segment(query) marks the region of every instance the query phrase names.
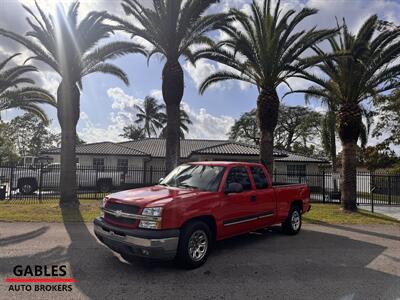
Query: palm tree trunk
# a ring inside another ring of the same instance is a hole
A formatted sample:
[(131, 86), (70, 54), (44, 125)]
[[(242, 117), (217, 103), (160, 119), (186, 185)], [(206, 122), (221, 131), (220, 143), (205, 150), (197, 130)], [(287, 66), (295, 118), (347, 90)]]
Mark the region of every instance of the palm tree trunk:
[(257, 121), (260, 128), (260, 159), (261, 163), (265, 165), (271, 175), (273, 171), (273, 163), (274, 133), (277, 124), (279, 112), (279, 105), (280, 105), (278, 96), (274, 88), (266, 88), (261, 90), (257, 102)]
[(163, 98), (166, 104), (167, 120), (166, 152), (166, 172), (168, 173), (174, 169), (179, 164), (180, 152), (180, 104), (183, 96), (184, 88), (184, 80), (182, 68), (177, 59), (168, 59), (164, 67), (162, 75), (163, 80), (162, 85)]
[(342, 157), (342, 183), (341, 202), (343, 210), (352, 211), (357, 211), (356, 198), (356, 182), (357, 178), (356, 169), (357, 160), (356, 153), (356, 143), (347, 143), (343, 144)]
[[(331, 108), (328, 112), (328, 116), (329, 136), (329, 145), (330, 155), (332, 162), (332, 175), (336, 174), (337, 172), (337, 165), (336, 144), (336, 116), (334, 110)], [(336, 194), (338, 191), (338, 183), (336, 178), (334, 178), (333, 181), (333, 190)]]
[(361, 111), (357, 103), (348, 102), (350, 103), (344, 103), (340, 108), (338, 115), (338, 122), (339, 126), (338, 130), (342, 145), (342, 175), (341, 198), (341, 203), (344, 210), (351, 211), (357, 211), (357, 194), (356, 189), (357, 175), (356, 171), (357, 165), (357, 160), (356, 147), (358, 138), (360, 133), (361, 115)]
[(76, 128), (79, 117), (80, 106), (79, 108), (80, 94), (79, 90), (76, 85), (63, 80), (60, 85), (57, 92), (58, 112), (58, 118), (61, 128), (61, 159), (60, 182), (60, 206), (79, 206), (79, 201), (77, 197), (76, 174)]

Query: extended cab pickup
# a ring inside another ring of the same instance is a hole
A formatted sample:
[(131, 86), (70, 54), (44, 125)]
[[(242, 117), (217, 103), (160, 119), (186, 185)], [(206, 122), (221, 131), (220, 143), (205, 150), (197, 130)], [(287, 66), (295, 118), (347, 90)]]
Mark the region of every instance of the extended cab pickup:
[(301, 227), (301, 215), (310, 209), (310, 190), (306, 184), (273, 184), (267, 171), (263, 165), (255, 163), (221, 162), (195, 162), (179, 166), (156, 186), (128, 190), (109, 195), (103, 201), (103, 216), (94, 219), (94, 231), (99, 240), (113, 250), (121, 254), (129, 262), (136, 256), (165, 259), (177, 258), (185, 267), (192, 268), (202, 265), (206, 260), (213, 242), (270, 226), (281, 222), (284, 232), (297, 235)]

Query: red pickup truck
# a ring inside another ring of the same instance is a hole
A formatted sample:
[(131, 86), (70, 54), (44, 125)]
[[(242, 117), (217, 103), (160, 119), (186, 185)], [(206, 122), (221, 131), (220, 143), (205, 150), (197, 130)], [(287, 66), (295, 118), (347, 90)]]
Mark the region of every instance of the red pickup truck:
[(203, 264), (206, 260), (213, 242), (276, 224), (281, 222), (283, 231), (289, 234), (296, 234), (300, 231), (303, 213), (309, 211), (310, 190), (306, 184), (293, 184), (273, 183), (264, 165), (253, 163), (227, 162), (196, 162), (182, 165), (174, 170), (156, 186), (128, 190), (109, 195), (103, 201), (103, 216), (94, 219), (94, 231), (99, 240), (113, 250), (121, 254), (124, 259), (131, 261), (136, 256), (164, 259), (176, 259), (185, 267), (194, 268)]

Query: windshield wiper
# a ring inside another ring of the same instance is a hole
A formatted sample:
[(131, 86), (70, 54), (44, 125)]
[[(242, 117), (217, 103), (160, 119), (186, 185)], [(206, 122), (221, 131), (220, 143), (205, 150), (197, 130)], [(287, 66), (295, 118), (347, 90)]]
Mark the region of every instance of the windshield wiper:
[(171, 186), (166, 183), (159, 183), (159, 185), (166, 186), (166, 187), (170, 187)]
[(179, 187), (190, 188), (194, 189), (198, 189), (198, 187), (183, 183), (182, 183), (177, 186)]

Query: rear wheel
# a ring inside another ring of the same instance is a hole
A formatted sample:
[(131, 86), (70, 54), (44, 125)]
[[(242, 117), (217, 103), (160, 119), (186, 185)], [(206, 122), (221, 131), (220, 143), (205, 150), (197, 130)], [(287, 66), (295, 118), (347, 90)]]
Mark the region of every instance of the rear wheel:
[(37, 189), (37, 184), (35, 180), (31, 179), (26, 179), (24, 180), (20, 180), (19, 184), (18, 182), (18, 187), (21, 194), (26, 195), (30, 195), (34, 193)]
[(179, 241), (177, 257), (178, 261), (184, 268), (191, 269), (199, 267), (205, 263), (208, 257), (210, 251), (211, 245), (211, 239), (212, 235), (209, 227), (206, 223), (199, 221), (187, 224), (183, 229)]
[(290, 211), (288, 216), (284, 223), (282, 223), (282, 228), (285, 233), (290, 235), (294, 235), (298, 233), (300, 231), (302, 223), (302, 219), (301, 210), (298, 206), (293, 206)]
[(99, 181), (97, 185), (98, 189), (99, 192), (106, 193), (110, 192), (112, 188), (112, 183), (110, 181), (106, 180), (101, 180), (103, 181)]

